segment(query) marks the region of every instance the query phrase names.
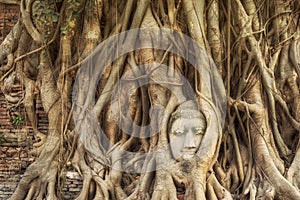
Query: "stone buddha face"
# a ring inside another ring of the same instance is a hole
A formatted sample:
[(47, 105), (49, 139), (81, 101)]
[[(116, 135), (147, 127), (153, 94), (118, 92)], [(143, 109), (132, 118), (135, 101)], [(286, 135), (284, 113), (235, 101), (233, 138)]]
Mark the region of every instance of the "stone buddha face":
[(170, 149), (174, 159), (178, 161), (183, 160), (189, 160), (193, 158), (199, 149), (202, 138), (206, 130), (207, 123), (205, 118), (203, 114), (198, 110), (195, 102), (191, 101), (187, 101), (180, 105), (172, 115), (170, 120), (169, 131), (169, 137)]

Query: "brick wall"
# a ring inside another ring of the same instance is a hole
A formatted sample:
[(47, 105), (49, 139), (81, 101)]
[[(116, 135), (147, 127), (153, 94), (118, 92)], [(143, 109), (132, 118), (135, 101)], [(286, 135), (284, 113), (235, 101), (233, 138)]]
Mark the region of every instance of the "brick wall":
[[(26, 169), (36, 158), (29, 153), (33, 148), (32, 144), (36, 142), (32, 128), (27, 118), (23, 104), (17, 107), (15, 107), (7, 102), (4, 97), (3, 93), (0, 92), (0, 164), (0, 200), (8, 198), (14, 191), (18, 183), (22, 177)], [(82, 182), (80, 177), (77, 172), (72, 172), (70, 171), (65, 174), (64, 187), (62, 190), (62, 199), (74, 199), (79, 193), (82, 187)], [(38, 117), (38, 129), (42, 132), (46, 134), (48, 121), (47, 116), (42, 106), (40, 97), (37, 95), (36, 102), (36, 106), (37, 110), (36, 113)], [(21, 85), (15, 84), (10, 94), (15, 97), (22, 98), (24, 94), (24, 91)], [(24, 124), (20, 126), (17, 126), (12, 123), (13, 116), (17, 115), (21, 115), (24, 120)]]
[(5, 37), (16, 23), (19, 15), (19, 5), (13, 4), (4, 4), (0, 3), (0, 42), (2, 42), (3, 41)]
[[(5, 99), (3, 94), (0, 89), (0, 200), (8, 198), (14, 191), (18, 183), (22, 177), (26, 169), (36, 158), (28, 153), (33, 149), (32, 144), (36, 142), (32, 128), (27, 118), (23, 104), (17, 107), (8, 103)], [(0, 44), (17, 21), (19, 14), (19, 5), (9, 5), (0, 3)], [(67, 172), (65, 178), (63, 192), (63, 199), (74, 199), (80, 192), (82, 185), (81, 179), (77, 173), (73, 172)], [(48, 123), (47, 116), (42, 107), (40, 97), (37, 95), (36, 104), (37, 109), (36, 113), (38, 117), (38, 128), (42, 133), (47, 133), (47, 125)], [(12, 89), (10, 95), (15, 97), (22, 98), (24, 95), (24, 89), (20, 84), (16, 83)], [(13, 116), (17, 115), (22, 116), (24, 124), (19, 126), (13, 124), (12, 122)]]
[[(32, 145), (35, 141), (33, 130), (26, 116), (25, 110), (23, 104), (15, 108), (14, 105), (9, 103), (5, 100), (4, 95), (0, 92), (0, 151), (0, 199), (6, 199), (10, 195), (11, 195), (20, 179), (24, 173), (29, 164), (31, 164), (36, 158), (30, 155), (29, 151), (33, 149)], [(44, 111), (40, 107), (37, 111), (41, 131), (42, 132), (46, 133), (47, 125), (47, 117)], [(20, 84), (16, 84), (12, 89), (10, 95), (21, 99), (24, 95), (24, 90)], [(15, 125), (12, 123), (13, 117), (18, 115), (22, 116), (24, 125)], [(41, 104), (41, 102), (38, 98), (36, 102), (39, 105)]]

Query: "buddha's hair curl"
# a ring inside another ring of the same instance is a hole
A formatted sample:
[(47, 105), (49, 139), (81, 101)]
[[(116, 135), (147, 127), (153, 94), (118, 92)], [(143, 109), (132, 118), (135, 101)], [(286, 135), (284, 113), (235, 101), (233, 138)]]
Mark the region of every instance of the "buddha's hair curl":
[(179, 105), (175, 111), (172, 114), (169, 121), (168, 126), (168, 130), (171, 130), (172, 125), (175, 120), (179, 118), (191, 119), (198, 118), (204, 121), (205, 127), (206, 129), (207, 124), (206, 119), (204, 115), (198, 108), (197, 103), (193, 100), (188, 100)]

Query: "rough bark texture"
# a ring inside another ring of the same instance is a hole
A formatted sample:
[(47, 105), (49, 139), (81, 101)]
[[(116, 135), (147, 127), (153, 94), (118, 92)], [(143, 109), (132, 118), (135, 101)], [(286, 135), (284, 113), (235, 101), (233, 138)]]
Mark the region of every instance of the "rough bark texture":
[[(1, 89), (7, 101), (18, 106), (23, 103), (35, 134), (40, 141), (34, 144), (34, 153), (38, 158), (28, 168), (10, 200), (37, 199), (60, 199), (61, 176), (67, 167), (77, 171), (83, 179), (82, 189), (77, 199), (239, 199), (300, 199), (299, 148), (300, 115), (299, 96), (300, 31), (299, 22), (300, 5), (298, 1), (238, 0), (167, 0), (57, 0), (21, 0), (20, 5), (21, 17), (0, 46), (0, 73)], [(179, 106), (191, 98), (206, 118), (207, 127), (193, 159), (187, 161), (177, 160), (171, 152), (169, 120)], [(175, 39), (163, 31), (137, 33), (114, 39), (121, 44), (131, 41), (128, 46), (102, 45), (109, 41), (114, 42), (113, 36), (137, 28), (147, 29), (156, 28), (172, 29), (193, 39), (193, 43), (188, 43), (184, 36), (179, 34)], [(40, 93), (43, 107), (48, 117), (48, 130), (46, 135), (39, 131), (35, 105), (35, 93)], [(11, 95), (11, 87), (16, 80), (24, 86), (25, 98), (19, 99)], [(170, 36), (172, 42), (164, 49), (155, 46), (156, 42), (163, 46)], [(187, 47), (181, 56), (182, 51), (174, 52), (174, 48)], [(144, 47), (125, 52), (136, 45)], [(98, 51), (105, 52), (101, 57), (94, 56)], [(104, 63), (105, 68), (98, 67), (99, 63)]]

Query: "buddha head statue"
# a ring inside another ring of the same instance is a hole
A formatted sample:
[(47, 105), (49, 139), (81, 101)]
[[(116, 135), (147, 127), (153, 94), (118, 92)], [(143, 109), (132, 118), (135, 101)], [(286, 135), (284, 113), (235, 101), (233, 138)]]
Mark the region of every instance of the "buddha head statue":
[(178, 106), (176, 110), (172, 114), (169, 123), (168, 132), (169, 130), (169, 141), (171, 153), (174, 159), (178, 161), (183, 160), (189, 160), (193, 158), (196, 154), (200, 146), (201, 141), (204, 134), (206, 130), (207, 124), (206, 119), (202, 112), (199, 111), (197, 104), (195, 101), (190, 100), (185, 102)]

